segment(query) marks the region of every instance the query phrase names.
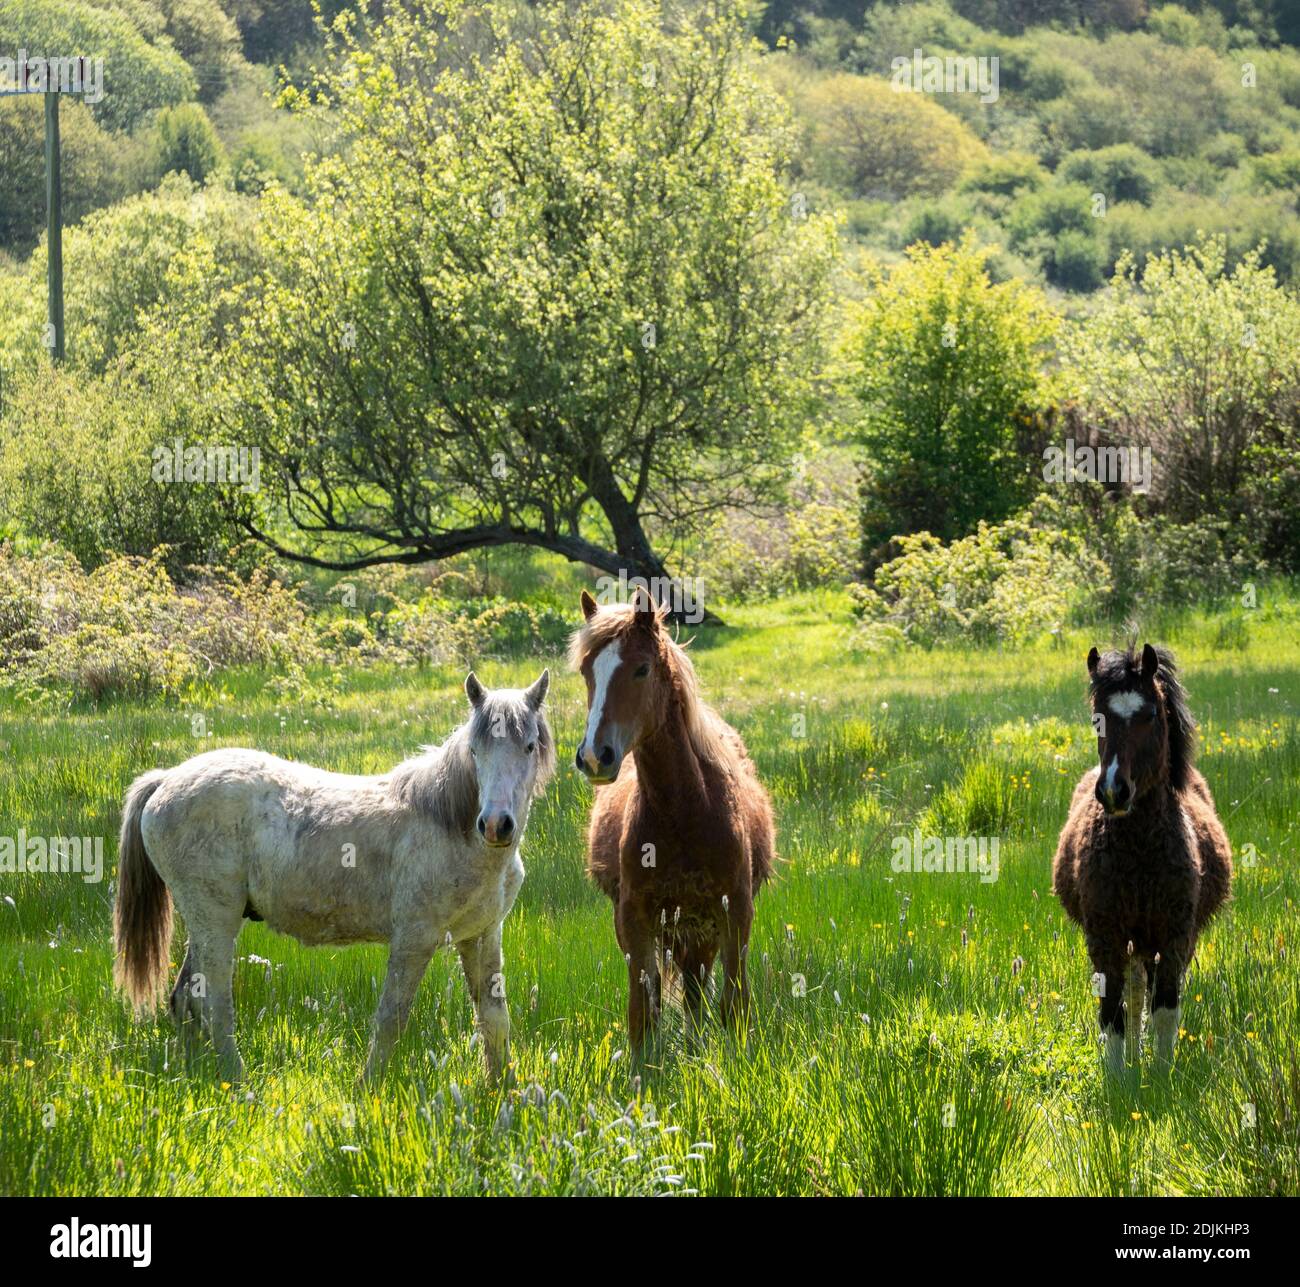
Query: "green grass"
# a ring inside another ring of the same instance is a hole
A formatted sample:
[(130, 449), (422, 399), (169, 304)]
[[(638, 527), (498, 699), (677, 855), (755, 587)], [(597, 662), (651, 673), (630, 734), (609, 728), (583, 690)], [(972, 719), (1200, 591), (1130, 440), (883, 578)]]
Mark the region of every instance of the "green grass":
[[(184, 708), (123, 704), (56, 715), (0, 706), (0, 835), (104, 835), (107, 879), (0, 875), (0, 982), (0, 1192), (52, 1194), (503, 1193), (1300, 1193), (1300, 972), (1296, 965), (1299, 605), (1287, 595), (1244, 617), (1171, 616), (1158, 636), (1178, 650), (1206, 746), (1201, 761), (1237, 853), (1253, 845), (1254, 865), (1239, 865), (1233, 904), (1205, 936), (1185, 989), (1184, 1030), (1172, 1078), (1144, 1063), (1140, 1087), (1103, 1083), (1084, 943), (1050, 895), (1050, 859), (1074, 782), (1096, 755), (1083, 701), (1085, 634), (1034, 652), (948, 650), (877, 658), (852, 653), (842, 599), (807, 596), (728, 612), (729, 628), (702, 634), (692, 648), (710, 698), (743, 732), (776, 802), (783, 862), (778, 881), (761, 895), (751, 950), (757, 1020), (744, 1042), (713, 1027), (700, 1048), (686, 1046), (673, 1010), (662, 1065), (632, 1080), (624, 1035), (625, 977), (608, 905), (581, 874), (589, 788), (566, 767), (531, 816), (523, 853), (529, 875), (505, 934), (518, 1086), (500, 1094), (486, 1086), (463, 981), (443, 956), (434, 961), (388, 1075), (375, 1094), (356, 1085), (383, 965), (382, 948), (305, 949), (254, 924), (241, 935), (235, 992), (247, 1083), (225, 1088), (205, 1068), (184, 1068), (166, 1022), (132, 1023), (110, 987), (110, 882), (121, 796), (135, 773), (221, 744), (246, 744), (342, 770), (379, 772), (461, 718), (460, 676), (447, 671), (345, 673), (333, 710), (278, 705), (259, 674), (232, 675)], [(932, 833), (998, 835), (1000, 879), (893, 872), (890, 841), (919, 825)], [(562, 766), (568, 762), (583, 714), (579, 681), (560, 672), (552, 688)], [(537, 660), (482, 665), (492, 685), (531, 679)]]

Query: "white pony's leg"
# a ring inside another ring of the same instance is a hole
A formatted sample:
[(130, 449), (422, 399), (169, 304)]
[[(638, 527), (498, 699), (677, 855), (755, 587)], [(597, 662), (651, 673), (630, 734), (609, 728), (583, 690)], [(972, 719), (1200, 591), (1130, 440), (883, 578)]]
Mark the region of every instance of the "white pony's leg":
[(244, 1067), (236, 1045), (234, 1031), (233, 971), (236, 934), (214, 933), (197, 944), (197, 961), (202, 974), (205, 993), (200, 1002), (205, 1023), (214, 1046), (223, 1075), (232, 1082), (242, 1080)]
[(432, 955), (432, 949), (425, 946), (402, 946), (396, 938), (391, 945), (387, 972), (381, 998), (374, 1017), (371, 1042), (364, 1075), (367, 1080), (373, 1080), (381, 1073), (406, 1022), (418, 988)]
[(510, 1025), (502, 960), (502, 923), (498, 923), (481, 937), (457, 945), (468, 987), (476, 1012), (478, 1027), (483, 1040), (488, 1075), (495, 1082), (508, 1073)]
[(202, 1018), (200, 991), (203, 987), (203, 981), (198, 972), (195, 950), (192, 939), (188, 944), (170, 996), (169, 1009), (182, 1041), (183, 1048), (189, 1050), (197, 1028)]

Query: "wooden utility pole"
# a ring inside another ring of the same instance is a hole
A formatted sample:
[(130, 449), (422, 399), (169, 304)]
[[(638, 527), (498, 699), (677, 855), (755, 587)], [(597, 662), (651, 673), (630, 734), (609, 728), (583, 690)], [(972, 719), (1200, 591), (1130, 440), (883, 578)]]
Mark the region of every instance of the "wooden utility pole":
[(59, 123), (59, 92), (45, 92), (45, 144), (48, 264), (48, 342), (52, 360), (62, 362), (65, 356), (64, 310), (63, 283), (61, 163)]
[(62, 239), (62, 203), (59, 98), (61, 92), (83, 93), (86, 63), (84, 58), (79, 60), (72, 80), (55, 81), (49, 64), (42, 62), (45, 74), (33, 77), (29, 64), (20, 65), (15, 84), (0, 87), (0, 97), (42, 93), (45, 101), (45, 168), (46, 174), (48, 290), (46, 345), (54, 362), (63, 362), (66, 351), (64, 312)]

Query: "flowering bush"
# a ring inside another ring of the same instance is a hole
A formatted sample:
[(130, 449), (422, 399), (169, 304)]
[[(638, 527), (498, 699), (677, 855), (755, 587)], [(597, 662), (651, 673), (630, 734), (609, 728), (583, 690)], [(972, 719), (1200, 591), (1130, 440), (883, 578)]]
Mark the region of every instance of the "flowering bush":
[(689, 571), (701, 579), (706, 596), (732, 601), (771, 597), (786, 593), (848, 583), (854, 575), (860, 544), (857, 519), (857, 467), (849, 452), (837, 449), (822, 449), (809, 460), (796, 460), (797, 471), (789, 486), (789, 505), (774, 515), (758, 515), (729, 511), (711, 528), (697, 550)]
[(851, 587), (860, 622), (859, 644), (875, 650), (905, 641), (929, 647), (944, 637), (957, 636), (983, 641), (1023, 642), (1065, 620), (1080, 595), (1092, 595), (1106, 581), (1107, 569), (1078, 535), (1049, 523), (1057, 508), (1050, 498), (1041, 498), (1032, 507), (997, 525), (981, 522), (975, 533), (946, 545), (928, 531), (896, 538), (902, 554), (879, 568), (870, 583)]
[(177, 588), (166, 574), (166, 547), (146, 559), (117, 556), (87, 573), (70, 553), (50, 545), (26, 556), (0, 544), (0, 683), (30, 698), (43, 699), (55, 693), (98, 701), (112, 695), (174, 695), (217, 669), (242, 664), (259, 664), (281, 669), (306, 665), (323, 659), (300, 602), (292, 592), (260, 570), (244, 581), (221, 569), (201, 570), (192, 583)]
[(167, 576), (168, 548), (161, 547), (148, 559), (113, 556), (88, 573), (70, 553), (50, 544), (26, 555), (0, 544), (0, 684), (28, 700), (45, 702), (57, 697), (101, 701), (114, 695), (175, 697), (213, 673), (232, 666), (255, 665), (271, 670), (270, 684), (286, 691), (322, 695), (307, 671), (323, 665), (446, 663), (473, 665), (483, 657), (558, 648), (573, 623), (559, 611), (503, 599), (451, 599), (430, 588), (415, 602), (399, 599), (393, 583), (371, 591), (372, 612), (342, 610), (314, 617), (298, 594), (260, 567), (240, 576), (225, 568), (190, 568), (188, 581), (179, 587)]

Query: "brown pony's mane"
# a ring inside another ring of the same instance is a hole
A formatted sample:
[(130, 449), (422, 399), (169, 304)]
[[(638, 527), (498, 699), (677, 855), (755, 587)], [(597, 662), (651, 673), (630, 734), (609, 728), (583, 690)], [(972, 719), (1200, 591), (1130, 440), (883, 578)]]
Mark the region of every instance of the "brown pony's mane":
[[(698, 678), (684, 647), (671, 638), (663, 628), (668, 609), (662, 606), (655, 610), (659, 626), (657, 633), (659, 657), (667, 669), (671, 690), (680, 707), (692, 750), (703, 761), (732, 773), (740, 764), (742, 755), (720, 718), (700, 695)], [(637, 627), (636, 610), (632, 605), (609, 605), (603, 607), (571, 636), (568, 657), (572, 669), (580, 670), (586, 661), (614, 641), (625, 639)]]

